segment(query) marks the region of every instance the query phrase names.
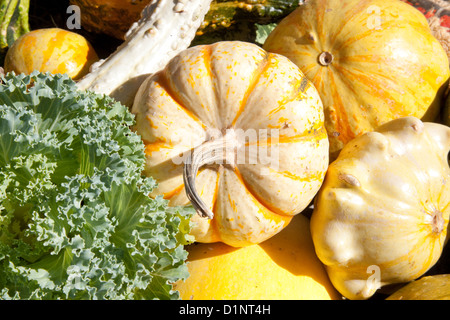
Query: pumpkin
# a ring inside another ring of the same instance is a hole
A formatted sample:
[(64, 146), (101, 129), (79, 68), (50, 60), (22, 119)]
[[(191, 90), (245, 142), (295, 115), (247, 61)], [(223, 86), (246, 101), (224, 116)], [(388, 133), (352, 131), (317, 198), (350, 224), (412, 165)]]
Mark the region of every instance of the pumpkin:
[(17, 74), (22, 73), (29, 74), (35, 71), (65, 74), (76, 80), (85, 75), (89, 72), (89, 67), (99, 59), (94, 49), (88, 41), (80, 34), (62, 29), (56, 28), (46, 28), (34, 30), (25, 34), (15, 41), (7, 52), (5, 59), (5, 64), (4, 68), (7, 73), (13, 71)]
[(450, 300), (450, 274), (437, 274), (439, 275), (434, 275), (423, 277), (408, 284), (396, 291), (387, 298), (387, 300)]
[(429, 23), (432, 34), (437, 38), (445, 50), (449, 59), (450, 59), (450, 5), (447, 1), (439, 0), (413, 0), (415, 1), (401, 0), (413, 6), (423, 13)]
[(330, 164), (324, 183), (315, 200), (311, 221), (311, 232), (318, 257), (324, 263), (333, 285), (348, 299), (366, 299), (372, 296), (378, 288), (387, 284), (404, 283), (418, 278), (437, 262), (446, 243), (450, 210), (450, 169), (446, 159), (450, 148), (450, 128), (437, 123), (425, 123), (414, 117), (403, 117), (391, 121), (370, 132), (361, 135), (349, 142), (342, 150), (337, 159)]
[(324, 107), (326, 126), (330, 140), (330, 156), (333, 161), (345, 144), (362, 133), (374, 130), (380, 125), (394, 119), (406, 116), (413, 116), (426, 121), (434, 121), (439, 112), (450, 74), (449, 63), (446, 53), (439, 41), (433, 36), (425, 16), (411, 5), (398, 0), (389, 1), (379, 0), (310, 0), (283, 19), (269, 35), (263, 46), (265, 50), (284, 55), (296, 63), (308, 78), (313, 82), (320, 94)]
[(292, 222), (281, 232), (273, 237), (259, 244), (240, 248), (234, 248), (222, 243), (215, 243), (211, 244), (199, 243), (186, 246), (188, 253), (187, 265), (190, 275), (186, 280), (175, 283), (173, 289), (179, 291), (181, 299), (188, 300), (248, 300), (272, 300), (279, 299), (288, 300), (292, 299), (303, 300), (335, 300), (341, 298), (340, 294), (336, 291), (329, 280), (324, 268), (315, 253), (309, 229), (309, 221), (304, 215), (300, 214), (293, 218)]
[(244, 246), (262, 242), (282, 230), (290, 221), (294, 215), (300, 212), (309, 204), (321, 185), (328, 165), (328, 140), (323, 121), (323, 108), (317, 91), (296, 66), (284, 56), (268, 53), (255, 44), (237, 41), (223, 41), (208, 45), (200, 45), (186, 49), (173, 58), (163, 70), (146, 79), (137, 92), (132, 110), (136, 117), (135, 131), (140, 134), (146, 146), (147, 162), (144, 174), (154, 177), (159, 184), (151, 196), (163, 195), (174, 206), (192, 204), (199, 214), (193, 218), (194, 225), (192, 233), (198, 242), (214, 242), (221, 241), (232, 246)]
[[(230, 0), (213, 0), (203, 22), (199, 28), (197, 34), (202, 35), (219, 30), (228, 28), (243, 21), (264, 24), (277, 21), (294, 10), (302, 0), (242, 0), (238, 1)], [(83, 27), (92, 32), (102, 33), (120, 39), (124, 39), (127, 32), (134, 22), (139, 20), (141, 12), (147, 4), (151, 4), (151, 0), (70, 0), (70, 3), (79, 6), (82, 12), (81, 19)]]

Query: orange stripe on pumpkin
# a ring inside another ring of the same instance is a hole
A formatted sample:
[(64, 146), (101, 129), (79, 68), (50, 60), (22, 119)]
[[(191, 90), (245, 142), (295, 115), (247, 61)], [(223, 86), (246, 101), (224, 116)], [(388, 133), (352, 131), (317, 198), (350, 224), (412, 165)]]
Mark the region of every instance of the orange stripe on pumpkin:
[(230, 194), (228, 194), (228, 200), (230, 204), (230, 205), (234, 212), (237, 212), (237, 209), (235, 201), (232, 199), (231, 198)]
[[(380, 84), (380, 75), (373, 76), (369, 74), (361, 73), (363, 72), (357, 73), (349, 70), (345, 68), (338, 68), (339, 70), (345, 77), (349, 83), (354, 82), (364, 86), (367, 92), (372, 96), (377, 97), (385, 102), (385, 103), (389, 108), (382, 111), (388, 112), (392, 115), (398, 114), (398, 115), (402, 114), (402, 109), (398, 108), (398, 104), (395, 98), (391, 95), (389, 90), (386, 89), (389, 82), (394, 82), (394, 80), (386, 76), (381, 76), (381, 77), (387, 80)], [(402, 115), (409, 115), (409, 113)], [(378, 126), (379, 124), (375, 125)]]
[(248, 75), (253, 78), (245, 93), (244, 97), (241, 102), (241, 104), (235, 117), (232, 122), (233, 127), (244, 110), (247, 103), (248, 98), (255, 88), (258, 83), (258, 81), (263, 73), (266, 72), (271, 65), (270, 60), (273, 56), (273, 54), (267, 53), (260, 63), (257, 69), (255, 69), (252, 75)]
[(304, 142), (312, 140), (318, 140), (326, 139), (328, 136), (323, 122), (319, 122), (314, 124), (312, 128), (308, 129), (301, 133), (293, 136), (284, 136), (282, 135), (275, 138), (269, 137), (266, 139), (261, 139), (254, 141), (246, 142), (244, 146), (254, 146), (252, 145), (261, 146), (267, 146), (275, 144), (288, 143), (295, 143)]
[(181, 184), (181, 185), (170, 191), (165, 193), (163, 193), (163, 198), (167, 200), (169, 200), (176, 195), (181, 193), (184, 189), (184, 184)]
[(316, 20), (315, 18), (316, 24), (315, 29), (317, 30), (318, 36), (320, 40), (326, 39), (328, 36), (328, 32), (323, 28), (324, 24), (323, 20), (324, 22), (325, 13), (328, 8), (328, 0), (320, 0), (316, 2), (317, 9), (316, 12)]
[(332, 118), (336, 128), (336, 131), (340, 133), (337, 139), (344, 143), (346, 143), (351, 140), (356, 136), (351, 127), (348, 118), (347, 111), (338, 91), (336, 83), (334, 78), (333, 73), (329, 72), (329, 86), (332, 97), (333, 102), (333, 106), (326, 106), (327, 109), (331, 109), (330, 116)]
[(196, 115), (190, 110), (185, 106), (184, 106), (179, 97), (177, 91), (173, 90), (169, 83), (169, 79), (170, 75), (167, 74), (167, 70), (165, 69), (161, 71), (160, 71), (157, 76), (155, 82), (159, 85), (161, 86), (167, 96), (171, 98), (179, 108), (179, 109), (184, 111), (187, 115), (202, 126), (202, 128), (206, 129), (208, 127), (199, 119), (200, 118)]
[[(332, 35), (332, 36), (327, 35), (331, 41), (331, 47), (333, 48), (336, 43), (337, 40), (340, 39), (339, 36), (341, 32), (345, 27), (348, 23), (352, 22), (363, 10), (366, 10), (366, 13), (369, 15), (371, 14), (371, 10), (367, 11), (370, 6), (373, 2), (373, 0), (363, 0), (358, 3), (350, 8), (350, 9), (351, 10), (345, 11), (345, 16), (343, 19), (339, 19), (341, 23), (340, 25), (333, 29), (337, 31), (337, 33)], [(335, 48), (333, 51), (337, 52)], [(367, 19), (369, 18), (369, 16), (368, 15)], [(336, 20), (338, 19), (334, 19), (334, 21)]]
[(274, 221), (277, 224), (281, 222), (288, 223), (292, 219), (293, 215), (289, 215), (279, 211), (277, 208), (273, 207), (270, 203), (266, 202), (261, 199), (255, 194), (250, 186), (246, 184), (238, 168), (234, 168), (234, 171), (237, 177), (240, 182), (245, 188), (247, 195), (252, 199), (254, 204), (259, 208), (259, 212), (264, 216), (264, 218), (270, 221)]
[(295, 83), (292, 87), (292, 91), (290, 92), (279, 101), (278, 102), (278, 107), (275, 108), (268, 113), (268, 116), (272, 115), (285, 109), (286, 104), (296, 100), (302, 100), (307, 97), (305, 93), (311, 85), (311, 83), (307, 78), (303, 76), (295, 82)]
[(329, 72), (328, 69), (320, 66), (315, 70), (317, 70), (315, 74), (308, 74), (312, 82), (319, 91), (319, 92), (323, 92), (325, 90), (324, 87), (324, 79), (325, 75), (322, 73), (327, 73)]
[(160, 151), (160, 149), (172, 149), (173, 145), (169, 142), (162, 138), (160, 138), (156, 140), (152, 142), (151, 142), (147, 140), (143, 140), (144, 146), (145, 144), (145, 149), (144, 151), (146, 155), (150, 156), (154, 152)]
[(286, 177), (292, 180), (301, 181), (306, 181), (306, 182), (314, 180), (317, 181), (322, 181), (324, 176), (324, 172), (322, 171), (317, 171), (313, 173), (312, 172), (308, 172), (308, 174), (304, 176), (299, 176), (292, 173), (288, 171), (281, 171), (283, 172), (278, 171), (277, 173)]

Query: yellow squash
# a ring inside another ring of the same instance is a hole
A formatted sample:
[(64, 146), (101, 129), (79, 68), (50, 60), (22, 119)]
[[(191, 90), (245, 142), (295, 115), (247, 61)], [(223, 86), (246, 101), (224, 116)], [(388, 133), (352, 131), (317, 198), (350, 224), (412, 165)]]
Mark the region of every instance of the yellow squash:
[(168, 63), (165, 69), (148, 78), (141, 86), (136, 96), (132, 109), (136, 117), (135, 129), (142, 137), (146, 145), (147, 161), (145, 173), (157, 179), (158, 185), (152, 196), (162, 194), (173, 205), (187, 205), (191, 202), (201, 215), (193, 217), (194, 226), (192, 233), (198, 242), (213, 242), (222, 241), (232, 246), (243, 246), (262, 242), (283, 229), (293, 217), (307, 206), (320, 188), (328, 165), (328, 140), (323, 120), (323, 107), (316, 89), (293, 63), (283, 56), (266, 52), (254, 44), (235, 41), (223, 41), (210, 45), (196, 46), (183, 51)]
[(263, 47), (268, 51), (283, 54), (297, 64), (307, 77), (313, 82), (320, 94), (324, 105), (326, 127), (329, 135), (331, 159), (335, 159), (339, 152), (346, 143), (357, 136), (393, 119), (405, 116), (413, 116), (430, 122), (437, 116), (450, 73), (447, 55), (439, 41), (432, 35), (426, 19), (423, 14), (412, 6), (399, 0), (310, 0), (282, 20), (269, 36)]
[(179, 281), (173, 287), (180, 292), (180, 298), (187, 300), (219, 300), (223, 299), (238, 300), (271, 300), (275, 299), (320, 300), (340, 299), (341, 295), (336, 291), (329, 280), (325, 270), (315, 253), (309, 229), (309, 220), (304, 216), (300, 214), (295, 216), (289, 226), (278, 234), (260, 244), (239, 248), (234, 248), (222, 243), (206, 244), (194, 244), (187, 247), (189, 253), (188, 260), (188, 268), (191, 275), (184, 281)]
[(34, 71), (47, 72), (54, 74), (68, 74), (72, 79), (77, 80), (89, 72), (89, 67), (99, 59), (94, 49), (91, 45), (82, 35), (66, 30), (58, 28), (47, 28), (43, 29), (37, 29), (25, 34), (15, 41), (8, 51), (5, 60), (5, 72), (13, 71), (17, 74), (22, 73), (29, 74)]
[(450, 274), (439, 274), (437, 275), (427, 276), (411, 282), (406, 285), (388, 297), (387, 300), (450, 300)]
[(314, 209), (311, 219), (311, 232), (318, 257), (325, 264), (332, 283), (345, 296), (350, 299), (366, 299), (373, 295), (378, 288), (384, 285), (396, 283), (404, 283), (418, 278), (437, 262), (446, 243), (450, 210), (450, 170), (447, 160), (447, 156), (450, 149), (450, 127), (435, 123), (424, 123), (415, 117), (403, 117), (389, 122), (381, 126), (375, 131), (364, 134), (352, 140), (345, 146), (336, 160), (330, 164), (324, 183), (315, 200)]

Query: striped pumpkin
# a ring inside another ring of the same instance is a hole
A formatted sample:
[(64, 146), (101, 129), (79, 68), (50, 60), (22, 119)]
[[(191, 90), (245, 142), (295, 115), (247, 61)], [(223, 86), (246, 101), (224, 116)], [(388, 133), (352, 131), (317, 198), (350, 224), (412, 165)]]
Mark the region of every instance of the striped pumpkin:
[(7, 73), (13, 71), (17, 74), (22, 73), (29, 74), (34, 71), (47, 72), (54, 74), (68, 74), (72, 79), (76, 80), (87, 74), (91, 65), (99, 59), (94, 49), (88, 41), (81, 35), (73, 32), (58, 28), (45, 28), (31, 31), (22, 36), (13, 43), (6, 55), (4, 68)]
[(334, 159), (345, 144), (362, 133), (373, 130), (380, 125), (393, 119), (405, 116), (414, 116), (425, 121), (434, 120), (438, 113), (439, 109), (450, 73), (448, 58), (441, 44), (432, 35), (426, 19), (421, 12), (404, 2), (397, 0), (390, 1), (380, 0), (310, 0), (281, 21), (269, 36), (264, 45), (267, 51), (283, 54), (297, 64), (307, 77), (314, 83), (320, 94), (324, 105), (326, 126), (330, 139), (330, 158)]
[(200, 214), (193, 217), (194, 225), (192, 233), (198, 242), (223, 242), (232, 246), (240, 247), (264, 241), (284, 228), (294, 216), (305, 208), (320, 188), (328, 165), (328, 141), (324, 123), (322, 103), (317, 91), (297, 67), (284, 56), (268, 53), (254, 44), (235, 41), (224, 41), (209, 45), (196, 46), (183, 51), (169, 62), (165, 69), (146, 79), (138, 91), (132, 109), (136, 117), (135, 129), (142, 137), (146, 145), (147, 161), (145, 173), (157, 179), (158, 185), (152, 196), (162, 194), (173, 205), (187, 205), (191, 202)]

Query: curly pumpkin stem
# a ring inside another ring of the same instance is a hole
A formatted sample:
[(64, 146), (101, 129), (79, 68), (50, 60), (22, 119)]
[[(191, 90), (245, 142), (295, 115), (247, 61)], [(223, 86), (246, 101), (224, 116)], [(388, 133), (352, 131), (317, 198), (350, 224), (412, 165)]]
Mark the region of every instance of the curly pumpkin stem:
[(184, 165), (183, 177), (186, 193), (188, 198), (199, 215), (204, 218), (213, 219), (214, 214), (200, 197), (195, 186), (195, 179), (200, 168), (206, 165), (214, 164), (235, 166), (236, 162), (236, 157), (238, 146), (238, 140), (234, 131), (235, 130), (227, 130), (227, 133), (219, 138), (213, 137), (197, 147), (194, 148), (188, 155)]

